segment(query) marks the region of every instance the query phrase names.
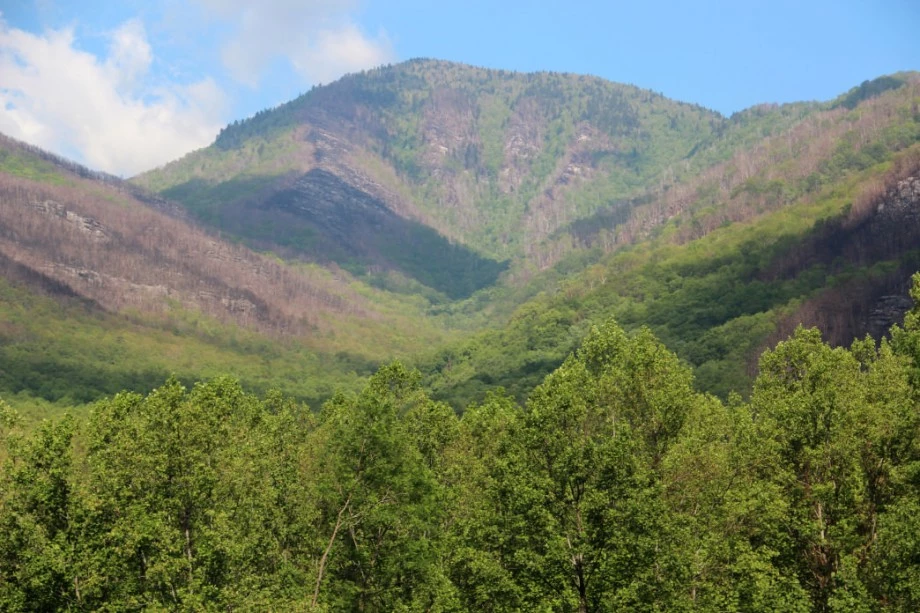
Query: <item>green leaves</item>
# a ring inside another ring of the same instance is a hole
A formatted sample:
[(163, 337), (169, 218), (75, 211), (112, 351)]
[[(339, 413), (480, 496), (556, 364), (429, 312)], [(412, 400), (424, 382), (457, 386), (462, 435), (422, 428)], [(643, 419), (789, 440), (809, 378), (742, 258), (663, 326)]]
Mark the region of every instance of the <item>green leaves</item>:
[(782, 558), (795, 569), (818, 609), (855, 610), (871, 607), (873, 583), (866, 560), (879, 555), (878, 526), (890, 507), (911, 489), (896, 487), (897, 475), (914, 461), (918, 429), (916, 397), (910, 386), (909, 362), (894, 353), (885, 341), (878, 350), (871, 341), (855, 343), (852, 350), (833, 349), (822, 343), (818, 331), (798, 329), (793, 337), (764, 355), (751, 404), (754, 415), (760, 419), (759, 431), (774, 442), (772, 481), (781, 487), (790, 508), (780, 527), (790, 537)]
[(356, 397), (336, 396), (323, 407), (323, 420), (314, 439), (318, 449), (316, 479), (319, 499), (318, 540), (316, 579), (311, 604), (324, 604), (335, 610), (352, 609), (392, 610), (413, 606), (442, 606), (450, 591), (445, 592), (437, 561), (438, 520), (441, 512), (435, 474), (439, 453), (451, 438), (453, 416), (444, 414), (444, 407), (431, 402), (419, 388), (419, 374), (394, 361), (374, 375), (363, 392)]
[(673, 579), (682, 573), (669, 546), (671, 528), (657, 475), (658, 462), (678, 435), (695, 396), (690, 387), (689, 372), (646, 331), (630, 338), (613, 323), (593, 330), (580, 349), (534, 391), (524, 412), (504, 397), (494, 396), (482, 406), (470, 408), (462, 419), (459, 440), (466, 453), (454, 459), (465, 468), (456, 486), (471, 497), (463, 500), (475, 510), (458, 517), (456, 539), (466, 547), (453, 558), (453, 577), (470, 609), (482, 605), (487, 594), (495, 610), (531, 609), (584, 610), (645, 606), (670, 602)]
[[(74, 421), (69, 417), (57, 422), (42, 422), (30, 437), (9, 436), (7, 440), (9, 456), (6, 460), (3, 473), (0, 477), (0, 531), (4, 536), (0, 541), (0, 608), (13, 611), (46, 610), (62, 609), (79, 601), (79, 595), (70, 581), (69, 572), (74, 560), (74, 538), (73, 523), (79, 501), (74, 500), (71, 445), (74, 432)], [(8, 412), (6, 422), (12, 422)]]
[(690, 370), (645, 329), (629, 335), (612, 322), (594, 328), (575, 352), (533, 392), (524, 407), (500, 390), (458, 416), (420, 387), (420, 374), (395, 361), (379, 370), (359, 394), (337, 394), (316, 414), (274, 392), (259, 400), (225, 377), (188, 389), (172, 379), (149, 395), (121, 394), (98, 404), (83, 425), (67, 417), (23, 433), (13, 412), (0, 405), (7, 453), (0, 485), (0, 608), (11, 611), (168, 609), (173, 610), (562, 611), (663, 610), (736, 611), (836, 611), (915, 610), (920, 602), (917, 543), (920, 491), (920, 436), (913, 319), (888, 342), (858, 341), (850, 349), (830, 348), (817, 331), (802, 329), (763, 356), (750, 403), (734, 395), (727, 404), (694, 391)]

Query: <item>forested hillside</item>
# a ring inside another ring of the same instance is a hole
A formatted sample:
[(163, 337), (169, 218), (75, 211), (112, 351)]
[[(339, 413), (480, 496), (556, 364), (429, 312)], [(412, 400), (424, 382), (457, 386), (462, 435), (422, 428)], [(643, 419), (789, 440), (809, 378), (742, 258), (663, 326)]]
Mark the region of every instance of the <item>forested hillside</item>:
[[(213, 610), (662, 611), (915, 611), (920, 605), (920, 503), (920, 306), (878, 346), (870, 338), (836, 350), (822, 342), (819, 331), (801, 329), (762, 356), (750, 401), (734, 396), (726, 403), (695, 391), (690, 370), (645, 328), (630, 336), (612, 321), (591, 330), (578, 348), (521, 405), (500, 392), (458, 414), (423, 391), (418, 374), (395, 362), (377, 372), (359, 394), (338, 394), (316, 413), (275, 393), (254, 397), (226, 377), (186, 388), (173, 379), (147, 396), (126, 392), (97, 404), (86, 422), (63, 417), (24, 434), (14, 412), (0, 405), (6, 457), (0, 486), (0, 607), (9, 611), (131, 609)], [(920, 302), (919, 274), (912, 295)]]
[[(135, 179), (137, 183), (182, 202), (195, 217), (255, 244), (312, 260), (332, 260), (360, 275), (394, 268), (451, 297), (462, 297), (493, 283), (509, 259), (543, 268), (553, 256), (532, 247), (565, 225), (592, 214), (610, 203), (641, 196), (651, 187), (702, 169), (724, 158), (734, 147), (751, 143), (807, 114), (814, 105), (798, 105), (749, 117), (743, 126), (697, 106), (673, 101), (651, 91), (579, 75), (547, 73), (522, 74), (430, 60), (415, 60), (346, 77), (225, 129), (212, 146)], [(385, 232), (376, 234), (369, 226), (368, 210), (380, 220), (370, 224)]]
[[(758, 355), (802, 323), (819, 326), (833, 345), (844, 345), (868, 332), (879, 338), (907, 309), (907, 278), (920, 267), (916, 233), (920, 83), (913, 72), (868, 81), (830, 102), (756, 106), (729, 118), (632, 87), (583, 76), (548, 73), (519, 74), (422, 59), (353, 75), (226, 128), (212, 146), (126, 183), (5, 138), (0, 149), (7, 299), (0, 390), (67, 404), (89, 401), (125, 388), (146, 391), (172, 371), (188, 382), (229, 371), (251, 389), (275, 388), (320, 403), (340, 384), (354, 390), (374, 368), (396, 356), (419, 368), (430, 393), (460, 409), (502, 386), (520, 401), (573, 350), (587, 330), (613, 316), (629, 331), (645, 325), (694, 369), (699, 388), (726, 398), (732, 390), (749, 395)], [(28, 316), (25, 303), (40, 305), (46, 321)]]
[(646, 324), (696, 369), (701, 388), (725, 397), (731, 390), (749, 393), (757, 355), (802, 322), (821, 326), (833, 344), (845, 344), (869, 331), (879, 337), (904, 312), (908, 277), (917, 267), (911, 197), (883, 213), (885, 198), (918, 175), (910, 161), (920, 133), (920, 82), (913, 72), (870, 80), (829, 102), (757, 106), (728, 118), (639, 89), (583, 76), (548, 73), (518, 74), (420, 59), (350, 76), (224, 130), (213, 146), (138, 178), (136, 182), (178, 199), (198, 219), (286, 257), (337, 263), (377, 286), (427, 297), (433, 313), (469, 330), (487, 330), (416, 359), (434, 394), (460, 408), (500, 385), (521, 399), (568, 354), (589, 327), (612, 315), (630, 330)]
[(909, 275), (920, 268), (917, 179), (920, 175), (920, 89), (914, 80), (876, 96), (856, 95), (874, 89), (868, 83), (790, 127), (732, 155), (730, 159), (635, 202), (628, 214), (606, 213), (574, 223), (556, 236), (562, 255), (555, 265), (494, 293), (482, 308), (509, 323), (441, 350), (421, 365), (436, 396), (460, 405), (481, 398), (491, 387), (502, 386), (521, 399), (569, 353), (589, 327), (613, 316), (628, 330), (647, 324), (666, 345), (695, 367), (699, 386), (725, 398), (730, 391), (749, 392), (758, 355), (801, 324), (819, 325), (834, 345), (845, 345), (869, 332), (878, 337), (904, 314)]
[(69, 404), (89, 402), (124, 389), (148, 391), (172, 372), (188, 382), (232, 371), (252, 389), (279, 388), (300, 398), (319, 401), (330, 396), (337, 387), (356, 388), (378, 365), (398, 355), (406, 356), (449, 336), (422, 317), (418, 301), (375, 290), (355, 281), (348, 273), (309, 265), (291, 266), (269, 254), (259, 254), (189, 223), (178, 206), (110, 176), (94, 172), (0, 135), (0, 379), (0, 394), (21, 396), (21, 401), (43, 400)]

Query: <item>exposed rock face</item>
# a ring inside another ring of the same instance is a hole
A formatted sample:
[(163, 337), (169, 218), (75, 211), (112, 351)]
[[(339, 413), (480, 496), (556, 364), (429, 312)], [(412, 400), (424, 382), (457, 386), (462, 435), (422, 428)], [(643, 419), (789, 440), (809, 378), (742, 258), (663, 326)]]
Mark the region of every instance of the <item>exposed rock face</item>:
[[(920, 173), (911, 171), (902, 179), (889, 178), (889, 187), (868, 199), (846, 216), (826, 224), (775, 262), (766, 272), (770, 278), (792, 278), (812, 267), (818, 266), (849, 279), (807, 301), (780, 326), (783, 333), (770, 341), (778, 341), (798, 323), (820, 328), (829, 342), (845, 346), (867, 334), (877, 339), (886, 335), (892, 325), (902, 324), (905, 313), (914, 305), (908, 294), (912, 274), (916, 272), (916, 258), (909, 255), (920, 247)], [(866, 270), (884, 261), (888, 266), (875, 269), (871, 275), (849, 275), (854, 268)]]
[[(911, 176), (897, 182), (893, 189), (889, 190), (876, 209), (876, 215), (873, 221), (875, 239), (907, 249), (920, 247), (920, 177)], [(878, 338), (885, 334), (892, 325), (902, 323), (906, 312), (914, 305), (907, 294), (908, 284), (904, 283), (902, 294), (886, 295), (879, 298), (869, 316), (867, 327), (868, 331), (873, 337)]]
[(599, 154), (608, 153), (612, 148), (608, 137), (600, 132), (587, 122), (581, 122), (577, 127), (574, 136), (567, 146), (564, 154), (558, 161), (553, 173), (546, 180), (539, 195), (531, 202), (524, 220), (524, 225), (529, 235), (533, 237), (533, 243), (527, 247), (530, 256), (539, 260), (539, 254), (530, 250), (539, 244), (538, 240), (547, 236), (555, 230), (575, 220), (579, 216), (569, 196), (572, 189), (591, 180), (596, 173), (594, 158)]
[(362, 298), (337, 281), (290, 269), (276, 261), (204, 232), (154, 206), (145, 206), (119, 184), (78, 177), (66, 185), (47, 184), (4, 175), (0, 190), (0, 276), (21, 281), (44, 292), (81, 299), (104, 311), (117, 312), (128, 309), (145, 313), (164, 313), (179, 308), (200, 312), (223, 322), (232, 322), (272, 333), (299, 334), (318, 326), (315, 312), (364, 314)]
[(890, 231), (893, 226), (901, 226), (905, 224), (917, 224), (920, 220), (920, 177), (909, 177), (903, 180), (898, 181), (894, 188), (890, 190), (877, 206), (875, 222), (883, 231)]
[(907, 295), (887, 295), (881, 297), (876, 303), (869, 315), (867, 328), (869, 333), (874, 338), (882, 338), (894, 324), (903, 324), (905, 314), (912, 306), (912, 300)]
[(423, 132), (422, 137), (425, 143), (422, 158), (423, 164), (431, 169), (431, 177), (439, 178), (450, 171), (449, 158), (465, 159), (467, 147), (478, 148), (474, 109), (474, 105), (469, 96), (460, 91), (448, 88), (440, 88), (432, 93), (430, 102), (424, 113)]
[(314, 128), (306, 130), (304, 140), (312, 146), (313, 152), (314, 169), (336, 176), (345, 183), (385, 204), (389, 208), (401, 216), (418, 219), (418, 211), (405, 203), (403, 198), (368, 175), (352, 160), (357, 152), (355, 146), (326, 129)]
[(56, 216), (65, 220), (79, 230), (90, 236), (92, 240), (102, 242), (110, 240), (110, 239), (103, 225), (91, 217), (82, 216), (68, 209), (63, 205), (52, 200), (45, 200), (40, 202), (32, 202), (28, 204), (29, 207), (43, 214)]
[(482, 275), (491, 283), (505, 265), (484, 258), (465, 247), (451, 242), (431, 228), (395, 213), (384, 201), (325, 170), (313, 169), (302, 176), (287, 189), (278, 192), (268, 199), (251, 219), (255, 223), (270, 223), (280, 211), (285, 217), (284, 227), (275, 227), (271, 239), (277, 243), (303, 245), (308, 242), (321, 259), (328, 262), (340, 262), (344, 265), (403, 269), (433, 288), (452, 297), (459, 297), (471, 293), (481, 281), (470, 282), (471, 274)]
[(342, 244), (348, 244), (348, 238), (355, 236), (355, 232), (364, 233), (383, 227), (389, 218), (397, 218), (384, 203), (327, 171), (316, 169), (307, 173), (294, 184), (291, 189), (277, 194), (265, 204), (269, 208), (276, 207), (293, 212), (305, 218)]
[(545, 134), (545, 125), (542, 119), (537, 101), (533, 99), (522, 99), (516, 106), (513, 113), (509, 119), (504, 142), (504, 163), (499, 176), (499, 187), (505, 193), (511, 193), (517, 191), (521, 186), (526, 177), (530, 163), (538, 156), (543, 147)]

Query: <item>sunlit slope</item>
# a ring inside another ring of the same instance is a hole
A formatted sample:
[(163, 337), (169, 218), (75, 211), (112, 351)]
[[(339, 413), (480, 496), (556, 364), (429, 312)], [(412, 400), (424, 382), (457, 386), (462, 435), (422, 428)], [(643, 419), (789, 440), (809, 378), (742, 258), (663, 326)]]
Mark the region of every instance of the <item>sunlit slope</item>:
[[(628, 214), (616, 219), (600, 216), (569, 228), (568, 251), (552, 269), (534, 275), (520, 291), (501, 296), (490, 306), (498, 313), (509, 313), (507, 326), (444, 350), (424, 364), (438, 393), (460, 405), (499, 384), (522, 396), (563, 359), (590, 325), (611, 316), (629, 329), (647, 324), (671, 348), (695, 367), (700, 387), (724, 395), (731, 390), (746, 392), (757, 354), (789, 333), (799, 323), (821, 326), (831, 341), (842, 345), (867, 333), (880, 334), (904, 313), (909, 275), (920, 267), (918, 225), (920, 195), (917, 191), (920, 87), (914, 75), (906, 75), (897, 87), (865, 95), (865, 84), (786, 129), (734, 154), (729, 160), (634, 203)], [(513, 307), (522, 295), (534, 296), (518, 308)]]
[(545, 266), (551, 255), (530, 248), (567, 224), (590, 215), (612, 202), (638, 196), (652, 187), (716, 163), (735, 147), (810, 112), (810, 105), (791, 106), (754, 122), (756, 129), (740, 128), (714, 111), (668, 99), (651, 91), (581, 75), (550, 73), (523, 74), (430, 60), (416, 60), (345, 77), (327, 86), (319, 87), (288, 103), (227, 127), (213, 145), (134, 179), (136, 183), (180, 201), (198, 219), (268, 249), (317, 261), (332, 260), (358, 274), (372, 274), (381, 269), (396, 269), (454, 299), (491, 284), (505, 267)]

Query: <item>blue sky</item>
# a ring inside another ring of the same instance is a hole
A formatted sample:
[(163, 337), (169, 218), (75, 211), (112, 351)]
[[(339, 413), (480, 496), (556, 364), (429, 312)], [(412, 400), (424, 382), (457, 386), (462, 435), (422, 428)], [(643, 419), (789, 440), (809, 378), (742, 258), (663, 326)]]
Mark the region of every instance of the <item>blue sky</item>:
[(701, 0), (694, 2), (575, 2), (470, 0), (460, 3), (412, 0), (125, 0), (121, 2), (65, 0), (0, 0), (0, 131), (98, 168), (129, 177), (210, 143), (222, 125), (294, 97), (316, 83), (327, 83), (345, 73), (415, 57), (429, 57), (520, 71), (549, 70), (591, 74), (644, 87), (728, 114), (758, 103), (830, 99), (864, 80), (901, 70), (920, 70), (920, 4), (916, 0), (731, 2)]

